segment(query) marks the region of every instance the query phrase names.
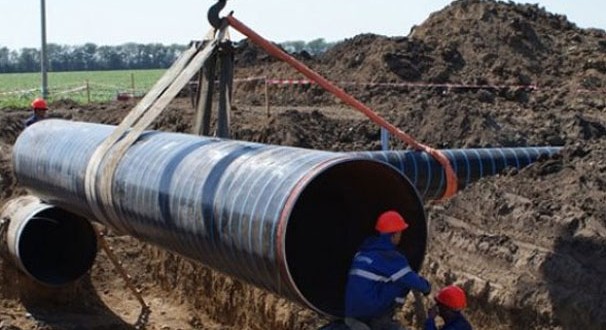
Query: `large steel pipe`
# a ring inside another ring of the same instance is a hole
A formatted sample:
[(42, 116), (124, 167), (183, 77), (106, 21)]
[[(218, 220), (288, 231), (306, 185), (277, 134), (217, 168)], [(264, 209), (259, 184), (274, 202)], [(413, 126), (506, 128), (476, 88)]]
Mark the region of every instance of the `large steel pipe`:
[[(174, 133), (146, 132), (129, 150), (119, 164), (112, 182), (113, 197), (110, 204), (102, 206), (112, 208), (118, 216), (107, 224), (140, 239), (177, 252), (230, 275), (243, 279), (327, 314), (338, 315), (342, 313), (345, 282), (351, 258), (362, 240), (373, 232), (374, 221), (379, 213), (387, 209), (396, 209), (406, 216), (411, 225), (399, 247), (409, 258), (413, 268), (419, 269), (425, 253), (427, 234), (423, 204), (415, 188), (408, 179), (389, 164), (353, 155), (215, 139)], [(113, 126), (48, 119), (32, 125), (20, 135), (13, 148), (13, 165), (18, 181), (44, 201), (89, 218), (94, 217), (85, 196), (84, 181), (87, 164), (94, 150), (114, 130)]]
[(97, 250), (96, 234), (90, 222), (86, 219), (57, 207), (43, 203), (37, 198), (33, 196), (23, 196), (11, 200), (5, 204), (1, 212), (2, 219), (9, 222), (6, 238), (9, 253), (16, 264), (24, 273), (39, 282), (51, 286), (59, 286), (73, 282), (85, 274), (93, 264)]
[[(490, 148), (468, 149), (451, 149), (441, 150), (450, 161), (457, 176), (459, 190), (484, 177), (498, 174), (507, 168), (515, 168), (520, 169), (536, 162), (539, 158), (548, 157), (560, 152), (561, 147), (524, 147), (520, 148)], [(442, 197), (446, 188), (445, 170), (437, 161), (425, 152), (415, 151), (378, 151), (374, 152), (359, 152), (355, 154), (388, 163), (395, 167), (413, 183), (424, 200), (434, 200)]]

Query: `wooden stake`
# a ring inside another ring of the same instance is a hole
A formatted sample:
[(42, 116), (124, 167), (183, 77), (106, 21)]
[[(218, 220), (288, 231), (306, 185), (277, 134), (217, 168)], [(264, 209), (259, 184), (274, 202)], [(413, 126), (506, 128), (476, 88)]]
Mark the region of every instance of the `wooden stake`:
[(271, 116), (270, 111), (269, 93), (268, 90), (268, 80), (266, 77), (264, 80), (264, 86), (265, 100), (267, 117), (269, 118)]
[(231, 102), (233, 86), (233, 79), (234, 59), (233, 48), (230, 41), (226, 41), (221, 45), (220, 58), (221, 71), (219, 85), (219, 106), (218, 113), (217, 136), (223, 138), (230, 138), (230, 122)]
[(90, 84), (88, 78), (86, 81), (86, 86), (87, 100), (90, 105), (91, 102), (91, 97)]
[(198, 92), (196, 106), (196, 110), (194, 118), (194, 123), (192, 129), (192, 133), (196, 135), (202, 135), (209, 136), (210, 132), (212, 105), (214, 89), (217, 58), (216, 54), (212, 54), (207, 61), (204, 67), (199, 71), (198, 88)]

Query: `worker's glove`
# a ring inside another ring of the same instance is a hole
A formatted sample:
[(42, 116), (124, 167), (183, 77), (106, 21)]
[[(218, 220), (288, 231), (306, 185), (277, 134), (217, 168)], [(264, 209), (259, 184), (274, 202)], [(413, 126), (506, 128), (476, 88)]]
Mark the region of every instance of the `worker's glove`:
[(427, 316), (428, 319), (435, 319), (438, 314), (438, 312), (437, 305), (433, 305), (428, 311)]
[(424, 296), (428, 296), (431, 292), (431, 285), (429, 281), (427, 279), (423, 278), (422, 278), (426, 283), (428, 288), (427, 290), (422, 292)]

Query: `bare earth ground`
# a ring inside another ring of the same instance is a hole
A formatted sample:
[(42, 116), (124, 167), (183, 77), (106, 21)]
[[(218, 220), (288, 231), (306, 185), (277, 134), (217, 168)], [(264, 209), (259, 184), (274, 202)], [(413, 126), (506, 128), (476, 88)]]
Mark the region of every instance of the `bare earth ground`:
[[(565, 145), (563, 154), (524, 169), (481, 180), (445, 203), (426, 206), (430, 221), (430, 249), (422, 271), (437, 287), (454, 282), (463, 285), (471, 298), (467, 312), (476, 329), (606, 329), (606, 176), (606, 32), (578, 28), (562, 16), (551, 14), (536, 6), (469, 0), (456, 2), (429, 17), (407, 37), (393, 38), (365, 34), (347, 40), (317, 59), (295, 54), (333, 81), (424, 84), (420, 86), (346, 86), (347, 90), (417, 139), (434, 146), (447, 148), (500, 146)], [(309, 310), (128, 237), (110, 237), (111, 243), (152, 307), (151, 315), (138, 321), (148, 329), (314, 329), (327, 321)], [(266, 116), (262, 84), (237, 84), (232, 126), (236, 139), (330, 150), (366, 150), (379, 148), (379, 129), (316, 87), (270, 87), (271, 117)], [(0, 329), (132, 329), (140, 316), (138, 304), (111, 267), (105, 255), (101, 252), (89, 276), (69, 288), (53, 291), (39, 287), (20, 274), (6, 260), (0, 259)], [(0, 115), (0, 170), (1, 200), (23, 193), (11, 175), (10, 150), (28, 112), (9, 108)], [(246, 42), (238, 46), (236, 73), (237, 77), (267, 76), (273, 78), (295, 78), (300, 76), (283, 64), (277, 63)], [(70, 119), (117, 124), (136, 103), (132, 102), (81, 106), (65, 102), (53, 104), (52, 116)], [(188, 99), (175, 99), (153, 128), (184, 133), (190, 129), (192, 112)], [(409, 325), (414, 317), (410, 305), (398, 315)], [(443, 83), (464, 84), (467, 88), (443, 87)], [(493, 85), (478, 88), (469, 85)]]

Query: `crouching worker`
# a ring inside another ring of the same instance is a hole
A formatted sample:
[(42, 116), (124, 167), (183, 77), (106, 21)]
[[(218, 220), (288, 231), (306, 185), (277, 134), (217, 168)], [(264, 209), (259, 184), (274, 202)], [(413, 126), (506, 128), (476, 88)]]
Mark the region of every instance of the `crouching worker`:
[(404, 299), (411, 289), (419, 291), (426, 295), (430, 293), (431, 287), (428, 281), (414, 272), (409, 265), (406, 257), (398, 251), (396, 247), (400, 243), (402, 232), (409, 226), (403, 218), (397, 211), (388, 211), (383, 213), (378, 217), (375, 227), (379, 235), (371, 237), (366, 239), (355, 256), (351, 266), (346, 287), (345, 322), (351, 330), (378, 330), (405, 329), (392, 319), (397, 306), (403, 303)]
[(439, 291), (435, 298), (437, 304), (429, 310), (427, 320), (424, 329), (427, 330), (437, 330), (435, 319), (438, 315), (444, 320), (444, 325), (439, 329), (444, 330), (471, 330), (472, 328), (469, 322), (466, 320), (461, 311), (466, 307), (466, 298), (465, 293), (459, 286), (451, 285)]

